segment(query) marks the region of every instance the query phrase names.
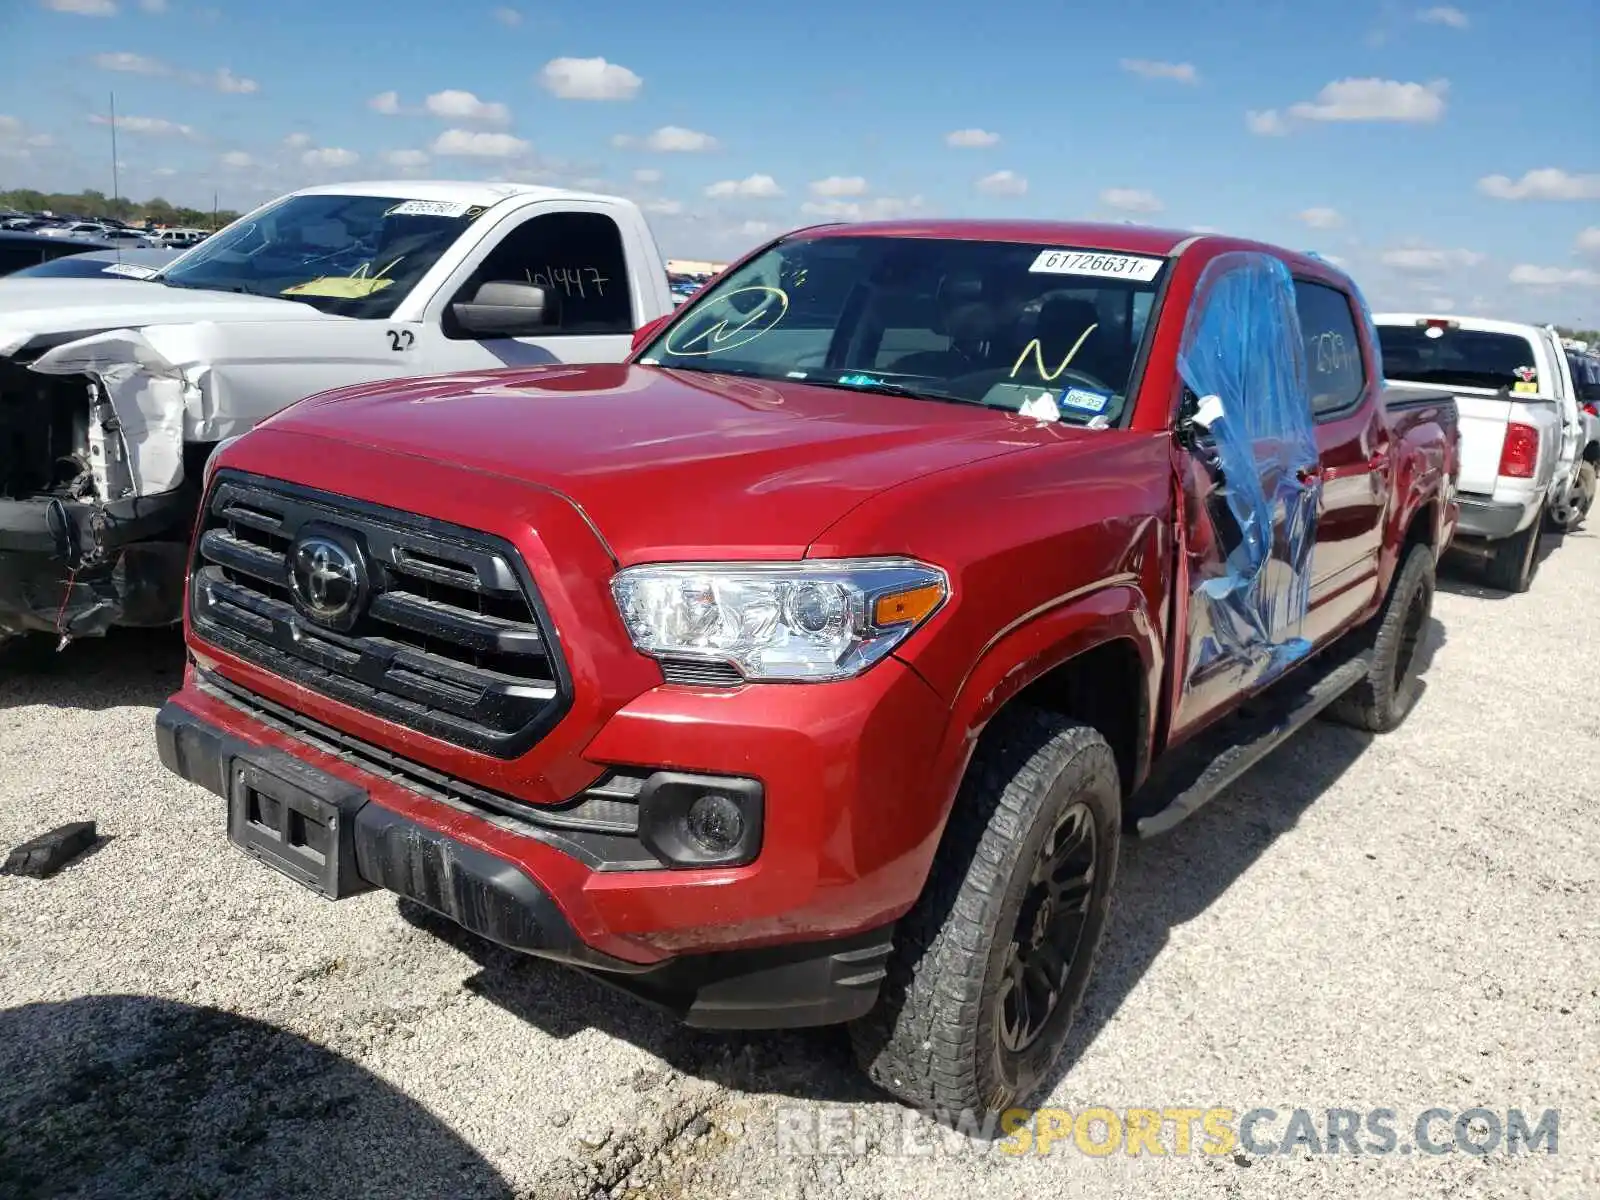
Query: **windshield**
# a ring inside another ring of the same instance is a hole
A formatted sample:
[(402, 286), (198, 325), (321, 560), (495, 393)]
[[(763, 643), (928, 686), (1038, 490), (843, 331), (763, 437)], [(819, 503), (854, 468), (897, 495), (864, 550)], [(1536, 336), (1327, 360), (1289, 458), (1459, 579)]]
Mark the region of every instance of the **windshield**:
[(170, 286), (223, 290), (296, 300), (337, 315), (381, 319), (390, 316), (409, 291), (483, 209), (461, 203), (407, 200), (403, 197), (304, 195), (290, 197), (253, 216), (241, 219), (203, 242), (160, 278)]
[(1149, 324), (1164, 259), (1020, 243), (842, 235), (782, 242), (723, 278), (646, 349), (639, 361), (665, 367), (883, 391), (899, 391), (1083, 423), (1120, 416), (1142, 337)]
[(1378, 330), (1385, 378), (1393, 381), (1523, 392), (1538, 392), (1535, 350), (1529, 340), (1521, 335), (1478, 330), (1392, 325), (1379, 325)]

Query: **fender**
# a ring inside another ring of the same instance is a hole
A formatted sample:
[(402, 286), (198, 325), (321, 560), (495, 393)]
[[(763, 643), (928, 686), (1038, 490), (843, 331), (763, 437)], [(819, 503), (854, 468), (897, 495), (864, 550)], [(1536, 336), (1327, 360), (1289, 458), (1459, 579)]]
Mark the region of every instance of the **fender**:
[(1049, 672), (1088, 651), (1115, 641), (1128, 641), (1138, 653), (1146, 702), (1142, 707), (1135, 782), (1141, 782), (1149, 763), (1162, 662), (1160, 635), (1136, 575), (1128, 574), (1109, 578), (1057, 598), (1020, 618), (994, 636), (960, 686), (929, 778), (941, 801), (939, 828), (942, 833), (972, 753), (985, 727), (1008, 702)]

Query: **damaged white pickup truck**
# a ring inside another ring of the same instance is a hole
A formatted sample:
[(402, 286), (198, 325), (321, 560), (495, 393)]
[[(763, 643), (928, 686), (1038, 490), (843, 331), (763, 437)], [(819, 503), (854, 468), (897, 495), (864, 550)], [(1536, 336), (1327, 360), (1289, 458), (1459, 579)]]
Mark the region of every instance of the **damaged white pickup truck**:
[(351, 383), (538, 363), (622, 361), (634, 330), (673, 308), (662, 257), (638, 207), (623, 199), (518, 184), (403, 182), (343, 183), (292, 193), (248, 214), (160, 270), (125, 266), (137, 279), (0, 279), (0, 638), (32, 631), (68, 638), (100, 634), (113, 625), (158, 626), (180, 618), (186, 547), (207, 459), (216, 446), (307, 395)]

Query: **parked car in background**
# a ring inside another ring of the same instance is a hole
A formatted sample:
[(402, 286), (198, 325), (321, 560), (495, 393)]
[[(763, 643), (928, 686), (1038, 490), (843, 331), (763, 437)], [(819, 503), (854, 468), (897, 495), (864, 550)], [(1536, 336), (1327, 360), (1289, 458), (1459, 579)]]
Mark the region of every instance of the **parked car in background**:
[(159, 246), (176, 249), (185, 249), (202, 241), (207, 235), (206, 231), (185, 228), (155, 230), (149, 235), (152, 241)]
[(1379, 312), (1375, 317), (1385, 375), (1392, 382), (1448, 391), (1455, 396), (1461, 419), (1461, 521), (1455, 544), (1482, 561), (1490, 584), (1508, 592), (1526, 592), (1538, 570), (1538, 539), (1546, 523), (1573, 528), (1574, 490), (1579, 481), (1581, 422), (1564, 355), (1551, 329), (1478, 317)]
[(1585, 511), (1592, 513), (1595, 500), (1600, 493), (1600, 355), (1584, 350), (1569, 350), (1566, 356), (1580, 411), (1583, 432), (1580, 440), (1578, 488), (1585, 498)]
[[(0, 231), (0, 276), (8, 276), (49, 261), (80, 254), (87, 250), (107, 247), (108, 243), (88, 244), (75, 240), (41, 236), (32, 232)], [(0, 415), (0, 428), (4, 428), (4, 418)]]
[(952, 1114), (1006, 1110), (1049, 1076), (1087, 983), (1112, 894), (1125, 819), (1145, 836), (1172, 827), (1321, 710), (1370, 732), (1394, 729), (1413, 704), (1437, 558), (1455, 523), (1456, 415), (1448, 395), (1384, 390), (1371, 323), (1348, 277), (1330, 264), (1252, 242), (1119, 225), (957, 221), (820, 227), (769, 242), (675, 313), (641, 330), (632, 364), (540, 367), (377, 382), (308, 399), (221, 448), (211, 465), (191, 562), (186, 679), (157, 721), (163, 762), (227, 798), (227, 835), (260, 861), (331, 898), (389, 887), (502, 944), (594, 971), (697, 1025), (727, 1028), (851, 1023), (857, 1055), (872, 1079), (907, 1103)]
[(0, 637), (31, 630), (69, 637), (100, 634), (113, 625), (169, 624), (179, 619), (187, 538), (196, 512), (202, 468), (215, 446), (307, 395), (341, 384), (522, 364), (620, 361), (628, 354), (634, 329), (671, 309), (662, 257), (638, 207), (625, 199), (518, 184), (391, 181), (314, 187), (274, 200), (184, 253), (152, 280), (23, 278), (0, 281)]

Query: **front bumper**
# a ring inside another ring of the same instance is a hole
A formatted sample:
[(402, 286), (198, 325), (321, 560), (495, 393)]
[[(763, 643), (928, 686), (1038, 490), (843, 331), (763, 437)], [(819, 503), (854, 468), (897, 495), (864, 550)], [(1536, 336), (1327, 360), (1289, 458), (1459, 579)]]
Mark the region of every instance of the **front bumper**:
[(101, 504), (55, 500), (0, 500), (0, 637), (31, 631), (76, 637), (100, 635), (113, 625), (150, 627), (174, 624), (181, 619), (189, 535), (197, 501), (193, 489), (182, 488), (160, 495)]

